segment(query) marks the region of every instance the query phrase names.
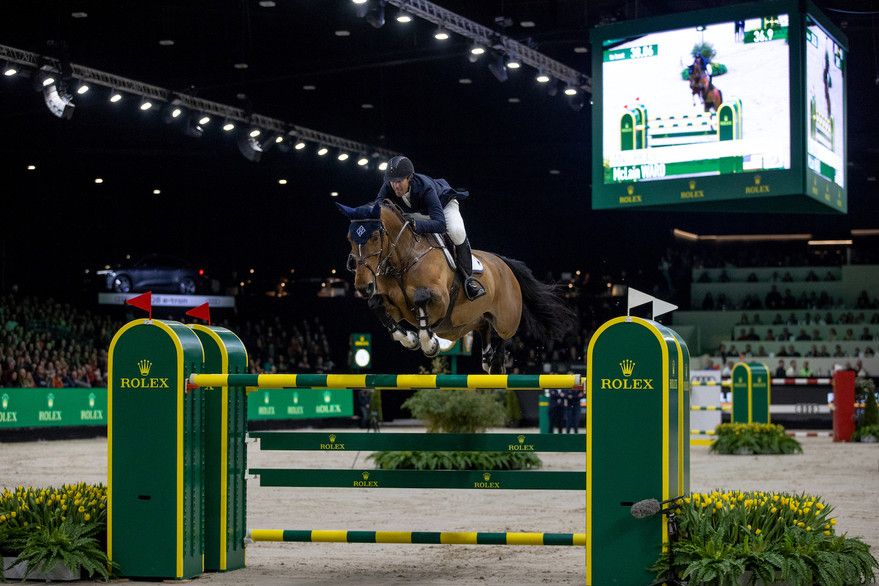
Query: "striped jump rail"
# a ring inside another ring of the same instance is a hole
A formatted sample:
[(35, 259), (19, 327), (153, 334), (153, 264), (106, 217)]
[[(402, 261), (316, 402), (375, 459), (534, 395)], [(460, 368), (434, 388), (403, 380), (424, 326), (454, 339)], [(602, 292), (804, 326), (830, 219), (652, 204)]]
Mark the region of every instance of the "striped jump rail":
[[(808, 377), (804, 378), (794, 377), (786, 378), (771, 378), (771, 384), (775, 386), (803, 386), (832, 385), (832, 378), (823, 378)], [(726, 387), (731, 387), (731, 379), (724, 379), (720, 382), (715, 380), (694, 379), (690, 380), (691, 386), (715, 386), (720, 385)]]
[(246, 387), (250, 389), (308, 388), (327, 389), (369, 388), (386, 390), (445, 389), (508, 389), (513, 390), (572, 389), (581, 384), (580, 375), (568, 374), (521, 375), (495, 375), (481, 374), (477, 375), (391, 374), (192, 374), (187, 381), (190, 388), (209, 387)]
[(690, 409), (692, 411), (718, 411), (729, 412), (732, 410), (731, 406), (723, 406), (711, 405), (709, 406), (691, 406)]
[(586, 546), (586, 533), (490, 532), (423, 532), (377, 531), (254, 529), (248, 532), (248, 538), (253, 542), (292, 542), (337, 543), (406, 544), (482, 545), (539, 546)]

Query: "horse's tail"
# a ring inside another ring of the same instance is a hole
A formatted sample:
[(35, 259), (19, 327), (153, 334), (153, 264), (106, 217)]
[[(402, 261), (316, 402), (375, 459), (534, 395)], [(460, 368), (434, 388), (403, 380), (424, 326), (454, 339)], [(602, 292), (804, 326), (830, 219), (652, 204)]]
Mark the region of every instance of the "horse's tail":
[(559, 295), (556, 286), (544, 283), (535, 278), (531, 270), (521, 261), (500, 256), (503, 261), (509, 266), (520, 286), (523, 301), (522, 320), (520, 326), (520, 332), (527, 333), (541, 342), (560, 341), (564, 335), (576, 325), (576, 313)]

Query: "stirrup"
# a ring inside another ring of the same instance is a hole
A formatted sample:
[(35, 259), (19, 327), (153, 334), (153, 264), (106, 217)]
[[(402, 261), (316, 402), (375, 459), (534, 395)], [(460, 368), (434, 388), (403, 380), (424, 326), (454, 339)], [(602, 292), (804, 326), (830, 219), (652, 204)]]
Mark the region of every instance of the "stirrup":
[(486, 294), (486, 291), (483, 285), (478, 280), (471, 276), (465, 279), (464, 284), (464, 292), (468, 299), (472, 301)]

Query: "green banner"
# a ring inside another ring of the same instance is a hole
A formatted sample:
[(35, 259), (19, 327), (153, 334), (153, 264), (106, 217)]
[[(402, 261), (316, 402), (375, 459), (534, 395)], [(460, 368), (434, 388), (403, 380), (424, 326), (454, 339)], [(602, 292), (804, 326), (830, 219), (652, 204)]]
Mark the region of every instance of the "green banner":
[[(62, 388), (56, 389), (34, 388), (9, 388), (0, 390), (0, 429), (43, 427), (92, 426), (105, 426), (107, 421), (107, 388)], [(276, 390), (261, 390), (248, 395), (248, 421), (345, 417), (354, 416), (353, 395), (351, 390), (280, 389)]]
[(658, 55), (658, 43), (636, 47), (604, 51), (604, 62), (609, 62), (633, 59), (639, 59), (653, 57)]
[(248, 394), (248, 420), (252, 421), (341, 417), (349, 417), (353, 415), (353, 394), (351, 390), (345, 389), (264, 389)]
[(89, 426), (106, 426), (107, 408), (106, 388), (9, 388), (0, 390), (0, 429), (32, 427)]

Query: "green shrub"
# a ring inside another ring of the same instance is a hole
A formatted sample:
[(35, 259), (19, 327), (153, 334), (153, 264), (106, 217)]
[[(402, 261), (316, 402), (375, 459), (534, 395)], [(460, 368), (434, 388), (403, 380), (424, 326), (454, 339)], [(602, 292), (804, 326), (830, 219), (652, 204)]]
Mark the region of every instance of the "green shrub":
[(716, 429), (717, 437), (710, 447), (711, 452), (722, 454), (745, 455), (760, 454), (765, 455), (802, 453), (802, 448), (799, 442), (786, 434), (783, 426), (772, 424), (753, 424), (721, 424)]
[(769, 584), (779, 581), (806, 586), (814, 584), (833, 586), (868, 583), (875, 579), (875, 571), (879, 564), (863, 541), (835, 534), (836, 519), (831, 516), (832, 508), (819, 497), (757, 491), (714, 491), (710, 493), (695, 493), (677, 502), (675, 509), (679, 524), (679, 536), (651, 569), (660, 578), (670, 578), (673, 573), (691, 584), (739, 585), (748, 572), (747, 584)]
[(534, 453), (510, 452), (472, 452), (468, 451), (448, 452), (391, 451), (374, 453), (369, 456), (376, 464), (379, 469), (440, 470), (521, 470), (539, 468), (541, 464), (540, 460)]
[(522, 414), (520, 401), (516, 392), (512, 390), (503, 391), (505, 402), (505, 425), (509, 427), (517, 427), (520, 423), (522, 418)]
[(872, 425), (865, 425), (857, 428), (852, 437), (852, 441), (861, 442), (866, 440), (874, 444), (879, 438), (879, 424)]
[(19, 558), (18, 563), (28, 562), (29, 572), (51, 569), (58, 561), (73, 571), (83, 570), (88, 574), (108, 578), (110, 565), (105, 553), (106, 547), (106, 486), (81, 484), (64, 485), (59, 488), (36, 488), (19, 486), (13, 491), (6, 489), (0, 494), (0, 554)]
[(443, 432), (452, 433), (474, 433), (483, 432), (489, 427), (504, 425), (506, 418), (506, 411), (501, 400), (503, 391), (487, 390), (422, 390), (417, 392), (403, 403), (403, 407), (408, 408), (415, 417), (424, 421), (427, 431), (431, 433)]
[(879, 425), (879, 406), (877, 406), (875, 383), (869, 378), (860, 378), (856, 380), (856, 394), (858, 402), (864, 403), (864, 409), (862, 425), (867, 426)]

